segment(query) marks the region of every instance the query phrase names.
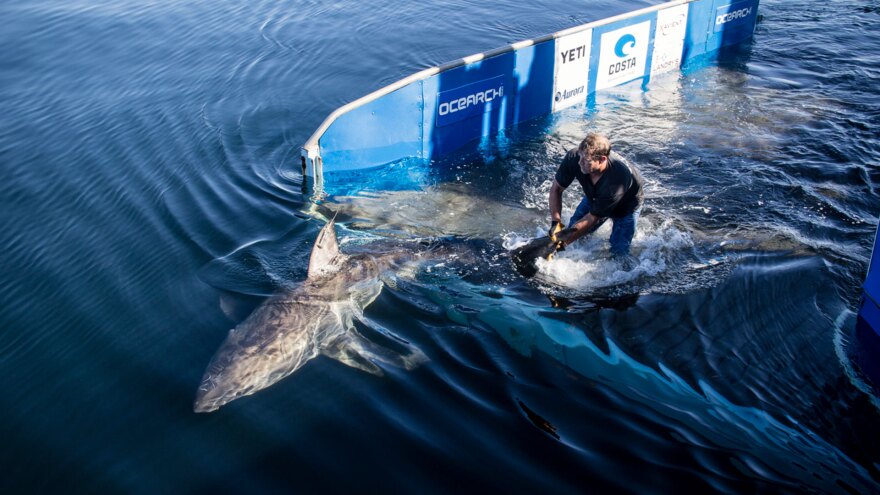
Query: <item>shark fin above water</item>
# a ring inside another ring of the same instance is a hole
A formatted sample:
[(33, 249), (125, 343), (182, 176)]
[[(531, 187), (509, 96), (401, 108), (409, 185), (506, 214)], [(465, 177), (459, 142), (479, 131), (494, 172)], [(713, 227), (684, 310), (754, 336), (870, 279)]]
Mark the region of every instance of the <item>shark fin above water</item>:
[(335, 216), (320, 231), (316, 240), (314, 243), (310, 258), (308, 270), (308, 278), (311, 279), (322, 276), (327, 272), (328, 267), (338, 266), (339, 262), (337, 258), (342, 256), (339, 250), (338, 243), (335, 231)]

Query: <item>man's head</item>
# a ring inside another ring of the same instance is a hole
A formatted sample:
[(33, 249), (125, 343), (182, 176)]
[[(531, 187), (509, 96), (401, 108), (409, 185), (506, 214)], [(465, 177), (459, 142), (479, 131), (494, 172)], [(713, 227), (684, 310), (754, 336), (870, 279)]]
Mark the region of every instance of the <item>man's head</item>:
[(580, 170), (585, 174), (594, 173), (600, 173), (604, 171), (607, 164), (608, 157), (611, 150), (611, 144), (607, 137), (601, 134), (595, 133), (589, 133), (580, 144), (578, 149)]

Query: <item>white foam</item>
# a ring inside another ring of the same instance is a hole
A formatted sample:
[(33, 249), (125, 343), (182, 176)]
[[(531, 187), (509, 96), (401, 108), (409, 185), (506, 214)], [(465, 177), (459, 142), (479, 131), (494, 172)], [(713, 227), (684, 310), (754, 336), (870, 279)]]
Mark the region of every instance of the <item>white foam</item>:
[[(502, 235), (502, 246), (507, 250), (513, 250), (525, 245), (532, 240), (532, 237), (527, 236), (514, 232), (508, 232)], [(538, 237), (545, 235), (547, 233), (540, 233), (535, 236)]]
[(683, 250), (692, 248), (694, 244), (689, 233), (679, 230), (671, 221), (666, 220), (655, 226), (650, 220), (643, 217), (639, 219), (631, 251), (637, 263), (631, 270), (627, 270), (622, 261), (612, 257), (609, 249), (610, 221), (592, 235), (577, 242), (560, 252), (550, 261), (541, 259), (537, 261), (539, 279), (548, 283), (580, 291), (620, 285), (633, 282), (642, 277), (654, 277), (666, 271), (670, 265), (668, 260)]

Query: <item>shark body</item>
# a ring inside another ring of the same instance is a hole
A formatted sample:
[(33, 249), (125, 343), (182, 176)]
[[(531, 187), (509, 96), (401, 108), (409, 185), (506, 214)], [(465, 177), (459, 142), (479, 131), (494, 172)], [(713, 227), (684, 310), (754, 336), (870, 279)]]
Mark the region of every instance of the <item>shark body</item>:
[(375, 374), (382, 373), (376, 361), (411, 368), (424, 359), (422, 353), (413, 347), (405, 356), (370, 342), (355, 330), (354, 320), (363, 318), (363, 310), (379, 296), (388, 272), (419, 257), (411, 250), (394, 250), (377, 254), (360, 254), (349, 256), (340, 252), (334, 229), (335, 222), (331, 219), (319, 234), (311, 254), (307, 279), (295, 288), (273, 296), (264, 302), (245, 320), (231, 331), (208, 365), (198, 389), (194, 405), (194, 412), (211, 412), (234, 400), (251, 394), (270, 386), (291, 374), (318, 355), (325, 355), (353, 367)]

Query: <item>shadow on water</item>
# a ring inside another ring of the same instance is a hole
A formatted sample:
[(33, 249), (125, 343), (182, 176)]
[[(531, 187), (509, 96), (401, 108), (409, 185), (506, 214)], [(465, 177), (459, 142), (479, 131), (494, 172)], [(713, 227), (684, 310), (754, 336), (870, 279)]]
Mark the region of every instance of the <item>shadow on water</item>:
[[(672, 420), (684, 443), (694, 442), (730, 453), (761, 478), (834, 492), (842, 487), (860, 492), (877, 490), (874, 461), (880, 452), (862, 440), (866, 434), (877, 431), (869, 401), (845, 379), (820, 365), (836, 358), (827, 342), (835, 338), (828, 323), (842, 310), (826, 284), (827, 274), (819, 258), (757, 257), (740, 265), (727, 281), (717, 287), (679, 296), (657, 295), (573, 299), (551, 296), (549, 307), (478, 296), (477, 287), (455, 286), (455, 290), (429, 293), (455, 322), (497, 332), (512, 348), (529, 357), (537, 351), (559, 361), (580, 374), (652, 409), (652, 418)], [(839, 401), (865, 413), (838, 424), (833, 404)], [(796, 310), (804, 299), (812, 299), (823, 316), (805, 315)], [(565, 427), (554, 423), (553, 433), (565, 437)]]

